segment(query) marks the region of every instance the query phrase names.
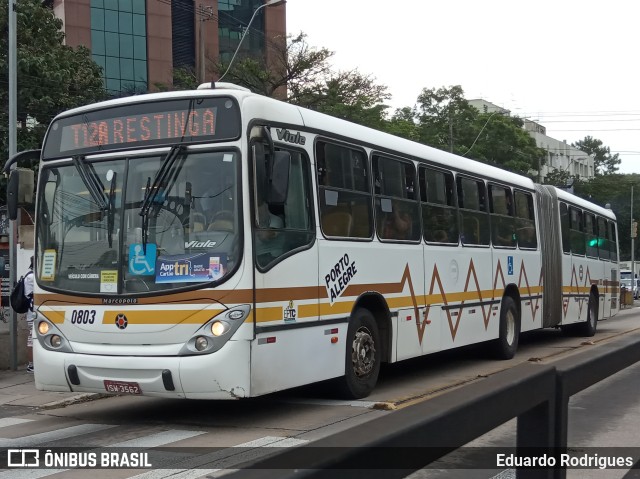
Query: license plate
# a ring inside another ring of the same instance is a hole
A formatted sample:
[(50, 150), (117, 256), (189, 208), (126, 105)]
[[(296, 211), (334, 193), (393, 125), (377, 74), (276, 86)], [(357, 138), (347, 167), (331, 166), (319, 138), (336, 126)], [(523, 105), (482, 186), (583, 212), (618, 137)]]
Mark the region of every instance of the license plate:
[(105, 390), (111, 393), (132, 394), (141, 394), (142, 392), (140, 386), (135, 382), (128, 382), (118, 381), (104, 380)]

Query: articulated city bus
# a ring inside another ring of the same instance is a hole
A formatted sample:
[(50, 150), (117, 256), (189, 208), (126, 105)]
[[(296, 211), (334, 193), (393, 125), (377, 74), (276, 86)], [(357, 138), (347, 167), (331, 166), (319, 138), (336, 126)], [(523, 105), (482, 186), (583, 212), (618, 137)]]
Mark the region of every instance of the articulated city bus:
[(552, 326), (592, 336), (599, 320), (618, 312), (618, 250), (615, 214), (565, 192), (497, 168), (252, 93), (230, 84), (204, 85), (194, 91), (148, 94), (93, 104), (58, 115), (50, 125), (42, 147), (36, 206), (35, 380), (37, 388), (47, 390), (143, 394), (153, 396), (213, 399), (246, 398), (331, 378), (347, 397), (362, 398), (373, 390), (382, 364), (485, 341), (499, 358), (513, 358), (521, 332)]

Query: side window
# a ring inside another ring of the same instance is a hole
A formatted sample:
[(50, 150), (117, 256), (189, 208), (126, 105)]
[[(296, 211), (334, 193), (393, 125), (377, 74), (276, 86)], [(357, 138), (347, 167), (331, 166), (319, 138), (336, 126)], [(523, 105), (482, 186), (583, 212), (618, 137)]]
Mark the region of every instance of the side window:
[(570, 226), (569, 211), (568, 206), (564, 203), (560, 203), (560, 214), (561, 228), (563, 253), (571, 253), (570, 236)]
[(486, 205), (486, 194), (484, 181), (476, 180), (464, 177), (458, 177), (457, 182), (458, 201), (461, 230), (461, 240), (464, 245), (489, 245), (490, 232), (488, 215)]
[(597, 217), (598, 251), (600, 259), (609, 259), (610, 257), (609, 248), (610, 250), (609, 239), (609, 233), (607, 225), (607, 221), (602, 217)]
[(616, 223), (612, 221), (608, 221), (609, 229), (610, 232), (609, 237), (609, 245), (610, 259), (613, 261), (618, 261), (617, 246)]
[(373, 232), (373, 220), (368, 165), (366, 156), (364, 151), (340, 145), (319, 141), (316, 146), (316, 153), (319, 203), (321, 227), (324, 234), (329, 237), (372, 238)]
[(570, 221), (570, 241), (572, 254), (579, 255), (585, 255), (586, 249), (584, 227), (584, 219), (582, 210), (575, 207), (569, 207)]
[(596, 218), (594, 214), (585, 212), (584, 215), (585, 232), (586, 248), (586, 256), (597, 258), (598, 256), (598, 237), (596, 231)]
[(516, 228), (516, 236), (519, 248), (527, 248), (534, 249), (538, 247), (537, 234), (535, 222), (534, 203), (532, 194), (517, 190), (514, 192), (515, 204)]
[[(279, 259), (296, 249), (304, 247), (312, 243), (315, 235), (312, 218), (312, 205), (310, 181), (310, 168), (308, 158), (299, 152), (286, 150), (291, 154), (291, 162), (289, 168), (289, 177), (286, 198), (283, 204), (270, 204), (267, 200), (267, 188), (254, 188), (255, 202), (254, 238), (256, 262), (259, 267), (264, 269), (274, 264)], [(254, 171), (256, 182), (266, 185), (267, 181), (265, 177), (266, 168), (256, 168)]]
[(456, 212), (454, 180), (452, 173), (428, 168), (420, 167), (419, 172), (421, 203), (422, 203), (423, 235), (426, 242), (452, 244), (458, 244), (459, 238), (458, 218)]
[(490, 184), (489, 187), (489, 198), (491, 218), (491, 230), (492, 242), (495, 246), (504, 247), (516, 247), (516, 239), (514, 213), (512, 193), (510, 188)]
[(419, 207), (416, 196), (416, 174), (414, 164), (375, 155), (373, 159), (376, 224), (377, 235), (382, 239), (393, 240), (408, 240), (415, 241), (420, 239), (420, 224)]

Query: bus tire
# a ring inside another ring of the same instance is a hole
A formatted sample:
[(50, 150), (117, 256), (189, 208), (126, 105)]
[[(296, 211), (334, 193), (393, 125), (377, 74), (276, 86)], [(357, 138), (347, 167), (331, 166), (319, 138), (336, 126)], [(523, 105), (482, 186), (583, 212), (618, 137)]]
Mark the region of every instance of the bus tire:
[(340, 379), (338, 386), (341, 396), (353, 399), (359, 399), (368, 396), (373, 390), (376, 384), (380, 369), (381, 359), (381, 347), (379, 331), (376, 321), (370, 311), (364, 308), (357, 308), (352, 314), (348, 327), (345, 363), (345, 375)]
[(586, 337), (591, 337), (595, 335), (597, 327), (598, 319), (598, 303), (595, 294), (592, 292), (589, 297), (588, 307), (587, 318), (585, 322), (578, 325), (576, 330), (579, 335)]
[(507, 360), (512, 359), (517, 351), (521, 326), (520, 325), (520, 319), (515, 302), (511, 296), (505, 296), (502, 301), (500, 313), (499, 336), (495, 343), (494, 351), (497, 358)]

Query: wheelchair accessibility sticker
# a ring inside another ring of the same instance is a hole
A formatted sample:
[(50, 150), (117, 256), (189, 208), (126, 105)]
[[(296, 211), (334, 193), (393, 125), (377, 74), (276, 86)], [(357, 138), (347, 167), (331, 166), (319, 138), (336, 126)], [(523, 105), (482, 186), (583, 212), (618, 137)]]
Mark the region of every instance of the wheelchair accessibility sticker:
[(512, 256), (508, 256), (507, 261), (507, 274), (509, 275), (513, 275), (514, 273), (514, 261), (513, 263), (514, 257)]
[(129, 273), (133, 275), (150, 275), (155, 273), (155, 267), (157, 250), (155, 244), (146, 244), (146, 255), (142, 244), (137, 243), (135, 244), (131, 244), (129, 250)]

